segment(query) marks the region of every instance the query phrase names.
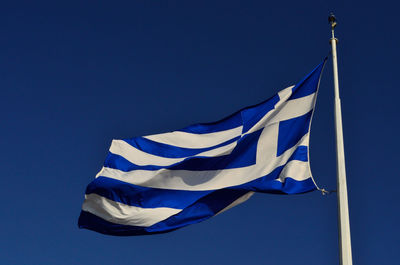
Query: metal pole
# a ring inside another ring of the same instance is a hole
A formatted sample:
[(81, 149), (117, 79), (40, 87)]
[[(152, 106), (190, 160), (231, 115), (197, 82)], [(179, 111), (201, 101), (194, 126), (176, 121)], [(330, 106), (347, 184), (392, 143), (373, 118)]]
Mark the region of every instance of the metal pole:
[(336, 48), (337, 40), (334, 35), (334, 31), (336, 24), (336, 19), (332, 12), (329, 17), (329, 21), (331, 25), (332, 33), (332, 37), (330, 41), (332, 49), (333, 73), (334, 79), (335, 109), (335, 120), (336, 142), (337, 168), (337, 187), (338, 209), (339, 237), (340, 259), (340, 265), (352, 265), (352, 255), (351, 246), (350, 229), (349, 218), (348, 203), (346, 177), (345, 164), (344, 148), (342, 124), (341, 103), (339, 93), (338, 73), (337, 64), (337, 57)]

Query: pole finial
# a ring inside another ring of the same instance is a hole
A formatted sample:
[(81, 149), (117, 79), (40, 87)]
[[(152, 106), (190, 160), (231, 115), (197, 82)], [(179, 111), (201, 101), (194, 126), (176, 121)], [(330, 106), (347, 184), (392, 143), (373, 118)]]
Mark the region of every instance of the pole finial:
[(337, 24), (335, 14), (334, 16), (333, 12), (331, 12), (329, 17), (328, 18), (329, 23), (331, 24), (332, 30), (334, 30), (334, 28), (335, 28)]

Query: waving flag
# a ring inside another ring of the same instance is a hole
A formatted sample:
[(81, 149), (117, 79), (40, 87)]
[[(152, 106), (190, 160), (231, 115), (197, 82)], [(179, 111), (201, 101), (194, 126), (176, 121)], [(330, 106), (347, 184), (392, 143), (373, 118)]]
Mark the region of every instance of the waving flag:
[(245, 201), (255, 192), (290, 194), (302, 193), (315, 190), (316, 186), (310, 172), (308, 147), (310, 126), (316, 99), (323, 62), (298, 84), (283, 90), (271, 98), (257, 105), (245, 108), (218, 122), (193, 125), (180, 130), (166, 133), (121, 140), (113, 140), (102, 169), (87, 187), (84, 201), (79, 219), (79, 227), (111, 235), (138, 235), (168, 232), (184, 226), (202, 221)]

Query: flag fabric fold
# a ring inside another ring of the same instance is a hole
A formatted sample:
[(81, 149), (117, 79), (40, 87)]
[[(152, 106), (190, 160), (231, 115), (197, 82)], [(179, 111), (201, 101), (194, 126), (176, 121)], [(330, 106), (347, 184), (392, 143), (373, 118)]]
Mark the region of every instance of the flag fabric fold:
[(255, 192), (283, 194), (294, 194), (308, 192), (316, 189), (309, 166), (309, 142), (310, 128), (321, 74), (325, 60), (295, 86), (288, 87), (264, 102), (241, 110), (218, 122), (192, 125), (180, 130), (166, 133), (113, 141), (103, 167), (96, 177), (86, 188), (85, 197), (78, 223), (79, 227), (96, 231), (105, 234), (123, 236), (152, 234), (168, 232), (209, 218), (247, 200)]

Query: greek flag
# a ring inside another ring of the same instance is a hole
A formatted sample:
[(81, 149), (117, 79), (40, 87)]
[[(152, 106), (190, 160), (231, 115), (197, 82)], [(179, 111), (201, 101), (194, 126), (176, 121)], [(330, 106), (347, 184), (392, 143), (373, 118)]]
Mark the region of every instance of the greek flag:
[(79, 219), (79, 227), (96, 231), (105, 234), (122, 236), (151, 234), (167, 232), (195, 223), (201, 222), (247, 200), (256, 192), (284, 194), (294, 194), (307, 192), (317, 189), (310, 171), (309, 158), (309, 132), (321, 74), (325, 60), (298, 84), (284, 89), (269, 99), (259, 104), (245, 108), (218, 122), (192, 125), (178, 131), (120, 140), (113, 140), (102, 169), (87, 187), (81, 213)]

